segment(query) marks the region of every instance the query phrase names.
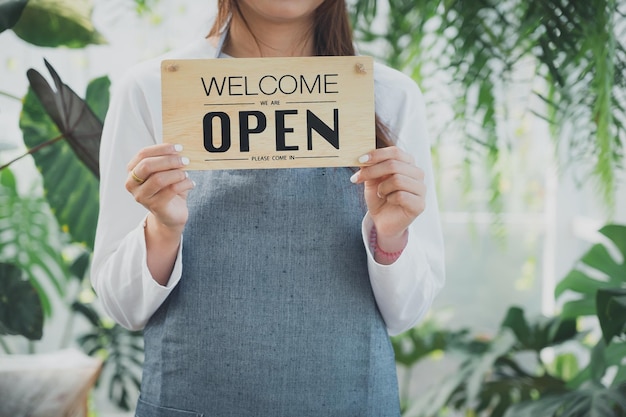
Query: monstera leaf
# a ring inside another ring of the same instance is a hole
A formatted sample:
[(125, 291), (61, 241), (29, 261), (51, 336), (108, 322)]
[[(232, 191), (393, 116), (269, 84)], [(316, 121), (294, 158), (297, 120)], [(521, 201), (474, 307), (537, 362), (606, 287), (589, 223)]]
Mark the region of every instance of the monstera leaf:
[(38, 340), (42, 338), (43, 322), (43, 312), (41, 303), (36, 290), (32, 284), (27, 280), (23, 279), (21, 270), (15, 265), (4, 263), (0, 263), (0, 335), (4, 334), (15, 335), (22, 335), (32, 340)]
[[(98, 160), (99, 146), (102, 129), (102, 122), (90, 109), (86, 102), (79, 98), (69, 87), (64, 84), (51, 66), (46, 62), (55, 83), (56, 91), (52, 90), (40, 74), (31, 69), (28, 74), (32, 86), (24, 100), (24, 105), (20, 120), (20, 126), (24, 134), (24, 141), (43, 176), (45, 195), (61, 227), (68, 232), (76, 242), (80, 242), (93, 249), (98, 209)], [(108, 105), (108, 94), (101, 91), (108, 89), (108, 80), (100, 78), (89, 85), (90, 100), (103, 117)]]
[(74, 302), (71, 309), (85, 318), (91, 325), (91, 329), (86, 333), (81, 335), (77, 340), (84, 352), (91, 356), (99, 357), (104, 359), (104, 363), (102, 375), (100, 382), (107, 378), (109, 398), (122, 409), (129, 411), (136, 401), (136, 394), (139, 390), (141, 383), (141, 369), (144, 357), (143, 350), (143, 339), (141, 331), (130, 331), (108, 320), (102, 320), (92, 305)]
[[(46, 288), (54, 288), (59, 295), (63, 294), (65, 281), (68, 274), (64, 259), (58, 249), (60, 242), (58, 233), (48, 205), (42, 197), (34, 196), (19, 196), (15, 177), (9, 169), (0, 171), (0, 260), (14, 265), (22, 270), (39, 294), (44, 314), (50, 316), (52, 312), (52, 305)], [(7, 297), (12, 300), (14, 295), (8, 293)]]
[(91, 15), (93, 7), (92, 1), (88, 0), (29, 0), (27, 5), (23, 9), (21, 16), (12, 29), (18, 36), (27, 42), (38, 46), (51, 47), (64, 46), (74, 48), (81, 48), (90, 44), (104, 44), (104, 39), (95, 29), (91, 20)]
[[(561, 316), (572, 318), (591, 315), (597, 315), (603, 330), (605, 341), (608, 343), (612, 337), (622, 332), (626, 321), (625, 313), (626, 309), (626, 226), (620, 225), (606, 225), (599, 232), (607, 238), (607, 242), (595, 244), (580, 260), (580, 264), (567, 275), (556, 287), (555, 294), (557, 298), (567, 291), (575, 292), (580, 296), (564, 304)], [(619, 252), (619, 256), (612, 255), (607, 246), (612, 245), (615, 252)]]
[(28, 1), (29, 0), (0, 0), (0, 34), (4, 31), (13, 27), (19, 19)]

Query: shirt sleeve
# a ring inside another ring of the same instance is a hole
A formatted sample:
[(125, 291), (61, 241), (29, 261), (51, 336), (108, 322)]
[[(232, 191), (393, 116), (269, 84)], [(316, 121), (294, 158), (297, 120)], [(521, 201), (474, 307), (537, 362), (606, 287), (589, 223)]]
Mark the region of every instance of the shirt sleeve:
[[(154, 97), (145, 97), (148, 93), (159, 95), (160, 91), (151, 93), (140, 86), (140, 76), (131, 71), (116, 87), (103, 129), (100, 153), (100, 206), (90, 280), (106, 313), (125, 328), (136, 330), (143, 328), (150, 317), (156, 311), (179, 281), (182, 273), (181, 255), (182, 241), (177, 259), (167, 286), (161, 286), (152, 277), (147, 266), (146, 247), (144, 229), (147, 210), (135, 201), (131, 194), (124, 187), (128, 175), (127, 164), (141, 148), (157, 143), (157, 135), (153, 114), (161, 109), (154, 109)], [(160, 103), (158, 96), (156, 102)]]
[(379, 309), (388, 329), (389, 335), (396, 335), (414, 326), (425, 316), (445, 281), (444, 260), (444, 249), (430, 153), (430, 142), (427, 132), (424, 99), (418, 87), (411, 81), (401, 89), (395, 89), (386, 95), (382, 107), (377, 100), (377, 108), (388, 109), (387, 102), (400, 103), (394, 115), (386, 115), (382, 114), (382, 118), (396, 137), (396, 145), (414, 156), (417, 165), (424, 171), (427, 191), (425, 210), (409, 227), (408, 243), (400, 257), (391, 265), (378, 264), (374, 259), (369, 243), (369, 237), (373, 222), (368, 212), (362, 223), (363, 240), (368, 254), (368, 267), (372, 289)]

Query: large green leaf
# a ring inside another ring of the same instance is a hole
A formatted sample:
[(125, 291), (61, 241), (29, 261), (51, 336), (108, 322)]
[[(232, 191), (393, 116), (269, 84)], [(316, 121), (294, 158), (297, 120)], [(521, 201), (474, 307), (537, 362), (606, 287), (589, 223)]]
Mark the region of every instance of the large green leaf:
[(625, 331), (626, 321), (626, 289), (600, 289), (597, 294), (596, 302), (597, 306), (597, 313), (605, 342), (608, 344), (614, 336), (620, 335)]
[(400, 364), (406, 367), (411, 367), (421, 360), (438, 351), (448, 351), (453, 350), (455, 346), (462, 344), (467, 336), (468, 332), (467, 330), (454, 331), (442, 330), (433, 320), (429, 320), (397, 336), (391, 338), (392, 345), (394, 349), (396, 363)]
[[(42, 175), (46, 198), (61, 227), (71, 235), (74, 241), (85, 244), (89, 248), (93, 249), (98, 210), (98, 180), (93, 174), (78, 158), (66, 141), (61, 140), (49, 146), (44, 147), (33, 154), (35, 162)], [(20, 119), (20, 127), (23, 131), (25, 145), (30, 148), (35, 148), (61, 135), (58, 129), (46, 113), (33, 91), (31, 88), (24, 99), (23, 109)]]
[[(571, 389), (579, 389), (587, 384), (591, 380), (603, 378), (605, 370), (614, 366), (617, 370), (617, 373), (622, 375), (626, 373), (626, 363), (622, 363), (626, 355), (626, 343), (613, 343), (607, 346), (602, 338), (593, 348), (591, 352), (591, 359), (587, 366), (580, 371), (574, 378), (567, 382), (567, 386)], [(614, 379), (613, 384), (624, 382), (622, 379)]]
[(96, 31), (91, 20), (93, 5), (91, 0), (30, 0), (24, 9), (20, 18), (13, 27), (13, 31), (22, 39), (37, 46), (52, 47), (64, 46), (72, 48), (81, 48), (90, 44), (101, 44), (105, 42), (102, 36)]
[(14, 264), (21, 268), (27, 275), (31, 283), (39, 294), (45, 315), (51, 315), (51, 300), (45, 288), (54, 288), (60, 296), (63, 292), (68, 274), (66, 265), (61, 254), (62, 243), (58, 234), (58, 227), (50, 212), (50, 208), (42, 197), (18, 196), (15, 178), (9, 168), (0, 172), (0, 260)]
[(523, 309), (517, 307), (510, 307), (501, 326), (512, 330), (518, 341), (521, 349), (529, 349), (540, 353), (544, 348), (556, 345), (572, 339), (577, 335), (576, 321), (572, 319), (564, 319), (560, 317), (549, 318), (541, 317), (530, 323), (526, 320)]
[[(565, 303), (563, 307), (563, 316), (576, 317), (597, 314), (596, 297), (599, 290), (619, 289), (626, 287), (626, 226), (620, 225), (608, 225), (599, 230), (607, 239), (607, 244), (601, 243), (593, 245), (582, 257), (579, 263), (557, 286), (555, 290), (555, 298), (559, 297), (567, 291), (577, 293), (578, 297)], [(607, 247), (609, 243), (619, 254), (620, 259), (612, 254)]]
[(4, 31), (13, 27), (16, 23), (20, 17), (28, 1), (29, 0), (0, 0), (0, 34)]
[[(99, 179), (99, 151), (103, 125), (101, 120), (93, 113), (88, 104), (77, 95), (71, 88), (64, 84), (52, 66), (44, 59), (45, 64), (53, 79), (56, 91), (52, 89), (40, 73), (33, 69), (26, 71), (31, 86), (47, 113), (54, 122), (78, 157), (91, 171)], [(97, 95), (92, 91), (105, 88), (103, 87), (94, 87), (94, 82), (89, 85), (91, 100), (98, 103), (100, 112), (105, 112), (108, 105), (108, 94)], [(98, 79), (95, 85), (99, 86), (104, 84), (106, 88), (106, 80)], [(102, 100), (96, 101), (99, 97)]]
[(43, 312), (41, 303), (37, 292), (32, 283), (27, 280), (23, 279), (23, 273), (17, 266), (5, 263), (0, 263), (0, 334), (21, 335), (32, 340), (38, 340), (42, 338), (43, 322)]

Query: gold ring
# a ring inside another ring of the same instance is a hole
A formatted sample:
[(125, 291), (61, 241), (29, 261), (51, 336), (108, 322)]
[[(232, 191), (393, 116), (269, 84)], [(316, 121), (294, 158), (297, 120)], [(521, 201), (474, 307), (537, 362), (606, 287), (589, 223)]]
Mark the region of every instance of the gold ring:
[(134, 180), (138, 183), (141, 184), (145, 182), (145, 179), (142, 179), (138, 177), (135, 173), (134, 169), (132, 170), (131, 171), (131, 175)]

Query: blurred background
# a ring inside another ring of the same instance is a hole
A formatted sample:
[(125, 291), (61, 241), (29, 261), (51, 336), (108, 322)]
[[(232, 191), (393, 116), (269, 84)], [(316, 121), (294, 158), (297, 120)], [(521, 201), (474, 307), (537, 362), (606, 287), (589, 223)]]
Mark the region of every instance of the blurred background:
[[(543, 416), (626, 416), (626, 226), (626, 194), (624, 160), (626, 109), (626, 3), (621, 1), (517, 0), (464, 2), (460, 0), (353, 0), (349, 2), (359, 50), (410, 75), (425, 93), (446, 250), (447, 282), (426, 322), (394, 339), (404, 416)], [(86, 396), (91, 416), (130, 416), (138, 394), (142, 356), (141, 334), (123, 330), (102, 314), (87, 278), (97, 211), (97, 174), (87, 157), (73, 150), (98, 138), (111, 92), (128, 67), (206, 35), (215, 13), (215, 1), (169, 0), (4, 0), (0, 4), (0, 166), (0, 212), (0, 364), (25, 355), (43, 355), (74, 348), (103, 362), (96, 389)], [(7, 394), (1, 380), (13, 376), (0, 365), (0, 404)], [(86, 104), (91, 110), (90, 116), (80, 112)]]

